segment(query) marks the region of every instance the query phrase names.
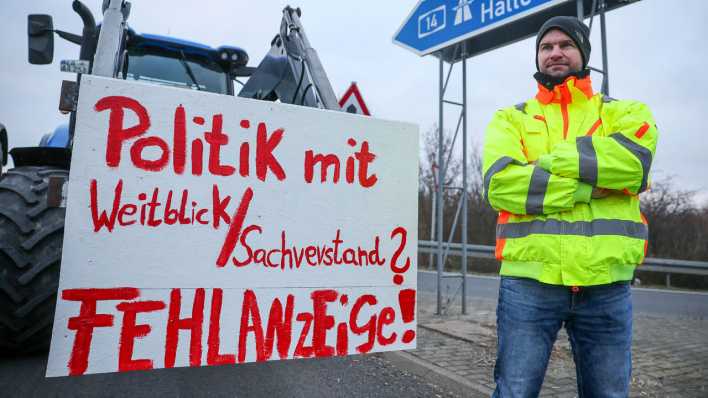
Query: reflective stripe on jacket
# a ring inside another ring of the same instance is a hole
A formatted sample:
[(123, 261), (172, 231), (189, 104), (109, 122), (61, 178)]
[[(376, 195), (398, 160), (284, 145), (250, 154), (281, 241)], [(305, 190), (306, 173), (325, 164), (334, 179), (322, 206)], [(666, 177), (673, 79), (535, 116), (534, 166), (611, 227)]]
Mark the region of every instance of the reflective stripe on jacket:
[[(657, 128), (648, 107), (640, 102), (614, 100), (601, 94), (593, 94), (589, 77), (581, 79), (570, 77), (551, 91), (540, 85), (535, 98), (523, 104), (497, 111), (487, 129), (483, 155), (485, 197), (492, 207), (500, 212), (496, 232), (496, 257), (502, 261), (501, 275), (528, 277), (550, 284), (583, 286), (603, 284), (632, 278), (635, 266), (642, 262), (646, 253), (649, 226), (640, 212), (638, 195), (649, 187), (649, 172), (657, 141)], [(610, 194), (604, 198), (590, 199), (592, 187), (610, 189)]]

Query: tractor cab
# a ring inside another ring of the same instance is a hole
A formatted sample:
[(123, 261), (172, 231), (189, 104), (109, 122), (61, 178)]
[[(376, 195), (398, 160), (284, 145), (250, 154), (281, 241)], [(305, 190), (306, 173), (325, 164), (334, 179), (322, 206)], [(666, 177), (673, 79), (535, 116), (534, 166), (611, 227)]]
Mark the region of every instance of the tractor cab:
[[(222, 46), (215, 48), (199, 43), (166, 36), (151, 34), (141, 34), (130, 28), (126, 28), (124, 34), (124, 48), (121, 67), (118, 74), (119, 78), (175, 87), (209, 92), (227, 95), (235, 95), (234, 77), (242, 75), (248, 61), (248, 56), (245, 50), (234, 46)], [(53, 132), (44, 135), (39, 145), (41, 147), (67, 148), (70, 142), (69, 123), (58, 126)], [(82, 47), (82, 53), (85, 48), (95, 49), (95, 43), (86, 42), (97, 38), (97, 33), (76, 40)], [(100, 32), (100, 23), (96, 28), (96, 32)]]
[[(90, 10), (78, 0), (73, 0), (72, 7), (81, 18), (84, 26), (81, 35), (54, 29), (51, 15), (36, 14), (28, 16), (28, 56), (30, 64), (50, 64), (53, 58), (53, 34), (81, 46), (78, 60), (62, 61), (62, 71), (78, 73), (76, 84), (62, 84), (60, 110), (71, 114), (67, 129), (58, 129), (62, 136), (54, 138), (53, 133), (43, 139), (41, 146), (70, 149), (76, 117), (75, 111), (81, 74), (90, 74), (234, 96), (287, 103), (332, 110), (340, 110), (338, 102), (316, 52), (310, 45), (299, 19), (302, 11), (288, 7), (284, 9), (279, 32), (271, 42), (271, 49), (257, 67), (247, 67), (249, 57), (243, 49), (232, 46), (211, 47), (203, 44), (161, 35), (138, 33), (127, 25), (130, 3), (123, 0), (104, 0), (104, 20), (97, 25)], [(39, 161), (46, 156), (42, 151), (26, 150), (22, 151), (14, 150), (13, 158), (24, 157), (23, 164)], [(238, 93), (234, 90), (234, 80), (243, 85)], [(237, 77), (248, 77), (247, 82), (241, 83)], [(70, 154), (65, 157), (67, 167)]]
[(165, 36), (149, 34), (139, 34), (128, 28), (125, 56), (121, 72), (121, 77), (127, 80), (136, 80), (157, 84), (230, 95), (234, 95), (233, 77), (238, 69), (246, 65), (248, 58), (247, 52), (237, 47), (223, 46), (215, 49), (209, 46), (198, 43)]

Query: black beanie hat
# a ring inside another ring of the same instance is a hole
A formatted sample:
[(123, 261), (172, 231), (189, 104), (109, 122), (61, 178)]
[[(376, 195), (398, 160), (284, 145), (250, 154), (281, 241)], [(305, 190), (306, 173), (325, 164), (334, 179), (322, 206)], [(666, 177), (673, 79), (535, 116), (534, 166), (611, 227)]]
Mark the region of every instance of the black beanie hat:
[(539, 30), (536, 40), (536, 62), (537, 70), (539, 70), (538, 59), (539, 44), (541, 40), (550, 29), (559, 29), (568, 35), (575, 43), (581, 52), (583, 64), (582, 65), (584, 70), (587, 66), (589, 59), (591, 50), (591, 46), (589, 38), (590, 30), (587, 26), (576, 17), (564, 16), (557, 16), (551, 18), (545, 22)]

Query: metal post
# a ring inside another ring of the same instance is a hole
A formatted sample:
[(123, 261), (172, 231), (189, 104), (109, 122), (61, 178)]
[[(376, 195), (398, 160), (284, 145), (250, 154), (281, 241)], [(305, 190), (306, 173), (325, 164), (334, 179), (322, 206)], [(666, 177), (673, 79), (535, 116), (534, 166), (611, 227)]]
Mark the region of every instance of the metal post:
[(583, 1), (584, 0), (576, 0), (577, 10), (577, 15), (578, 19), (582, 22), (584, 18)]
[(443, 125), (444, 85), (443, 78), (444, 62), (441, 54), (439, 64), (439, 97), (438, 152), (438, 180), (437, 189), (436, 214), (437, 222), (437, 239), (438, 243), (437, 248), (437, 301), (436, 314), (442, 314), (442, 293), (443, 253), (443, 212), (444, 200), (443, 196), (444, 172), (445, 168), (444, 165), (443, 142)]
[(466, 301), (466, 296), (467, 252), (468, 235), (467, 234), (468, 229), (467, 188), (468, 184), (467, 177), (467, 114), (466, 110), (467, 100), (467, 80), (466, 61), (467, 57), (466, 50), (466, 43), (463, 43), (463, 49), (462, 72), (462, 113), (463, 117), (462, 154), (463, 167), (462, 196), (462, 256), (462, 282), (461, 306), (462, 314), (467, 314)]
[(603, 80), (601, 89), (602, 93), (608, 96), (610, 95), (609, 90), (609, 74), (608, 67), (607, 44), (606, 34), (605, 13), (606, 5), (604, 0), (602, 0), (600, 17), (601, 31), (602, 57), (603, 67)]
[(308, 66), (311, 77), (320, 96), (327, 110), (340, 110), (337, 98), (332, 87), (315, 49), (311, 47), (310, 43), (306, 35), (302, 24), (299, 19), (298, 10), (292, 8), (288, 6), (283, 11), (285, 19), (292, 24), (291, 31), (294, 28), (301, 39), (303, 47), (302, 49), (305, 56), (305, 61)]
[(105, 11), (103, 16), (102, 25), (93, 61), (92, 74), (100, 76), (111, 77), (115, 77), (119, 67), (120, 50), (123, 38), (123, 32), (125, 25), (125, 16), (122, 11), (124, 6), (123, 0), (110, 0), (108, 7)]
[[(430, 239), (432, 242), (435, 238), (436, 209), (437, 188), (435, 182), (435, 176), (434, 178), (434, 185), (432, 195), (432, 199), (431, 218)], [(429, 256), (428, 269), (433, 269), (434, 259), (433, 260), (434, 254), (431, 252)], [(433, 168), (433, 174), (435, 171)]]

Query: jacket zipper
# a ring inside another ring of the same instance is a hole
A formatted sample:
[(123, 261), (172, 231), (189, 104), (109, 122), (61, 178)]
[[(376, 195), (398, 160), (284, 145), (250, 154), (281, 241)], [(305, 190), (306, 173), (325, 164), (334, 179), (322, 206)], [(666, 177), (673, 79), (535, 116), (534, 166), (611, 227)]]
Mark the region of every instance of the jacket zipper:
[(568, 106), (565, 102), (561, 102), (561, 111), (563, 123), (563, 139), (566, 140), (567, 138), (567, 134), (569, 126), (568, 107)]

